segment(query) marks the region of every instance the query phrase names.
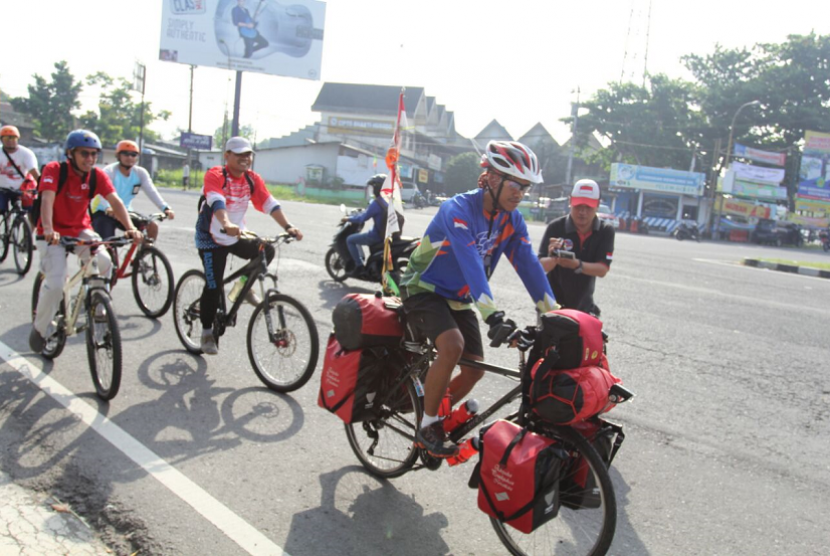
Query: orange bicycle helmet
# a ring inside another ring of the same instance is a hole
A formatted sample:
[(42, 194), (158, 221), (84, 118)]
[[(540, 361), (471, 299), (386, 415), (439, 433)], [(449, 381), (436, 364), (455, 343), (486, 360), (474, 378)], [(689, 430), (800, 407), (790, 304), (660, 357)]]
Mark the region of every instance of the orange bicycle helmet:
[(17, 127), (12, 125), (5, 125), (0, 128), (0, 137), (11, 136), (15, 137), (19, 139), (20, 137), (20, 133)]
[(117, 156), (120, 152), (134, 152), (138, 153), (139, 149), (137, 143), (133, 141), (129, 140), (122, 140), (117, 143), (115, 152)]

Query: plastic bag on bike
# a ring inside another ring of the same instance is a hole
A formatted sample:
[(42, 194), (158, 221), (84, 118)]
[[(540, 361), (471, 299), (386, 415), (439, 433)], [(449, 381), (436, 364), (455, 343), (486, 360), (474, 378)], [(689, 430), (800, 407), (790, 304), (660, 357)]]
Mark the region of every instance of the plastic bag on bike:
[(559, 485), (568, 456), (555, 440), (533, 433), (509, 421), (499, 420), (482, 430), (480, 460), (473, 473), (470, 485), (478, 484), (478, 506), (481, 511), (524, 533), (530, 533), (535, 529), (558, 515), (560, 503)]
[(381, 348), (374, 350), (369, 348), (353, 350), (344, 350), (333, 334), (329, 338), (325, 356), (317, 405), (336, 415), (346, 423), (360, 422), (372, 418), (374, 414), (374, 402), (380, 400), (380, 393), (383, 383), (383, 370), (386, 366), (383, 354), (378, 352), (386, 352)]
[[(560, 483), (560, 499), (561, 505), (574, 510), (596, 508), (601, 506), (600, 490), (586, 460), (581, 456), (572, 462)], [(621, 426), (596, 418), (574, 424), (573, 428), (582, 434), (591, 444), (607, 467), (610, 466), (625, 437)]]
[(333, 311), (332, 318), (337, 339), (345, 349), (353, 350), (361, 348), (377, 346), (398, 346), (404, 334), (398, 311), (401, 304), (399, 299), (392, 297), (381, 297), (371, 294), (348, 294), (342, 298)]

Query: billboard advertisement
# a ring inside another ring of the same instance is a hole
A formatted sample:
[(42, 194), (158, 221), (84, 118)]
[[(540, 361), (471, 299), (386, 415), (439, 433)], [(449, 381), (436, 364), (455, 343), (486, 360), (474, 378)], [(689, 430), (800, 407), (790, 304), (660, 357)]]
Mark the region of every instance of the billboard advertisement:
[(159, 58), (164, 61), (201, 66), (208, 66), (241, 71), (249, 71), (314, 80), (320, 80), (325, 3), (317, 0), (293, 0), (291, 4), (280, 3), (275, 0), (163, 0)]
[(735, 157), (746, 158), (756, 161), (781, 166), (785, 166), (786, 160), (786, 153), (777, 153), (756, 149), (737, 143), (734, 144), (733, 154)]
[(800, 167), (797, 196), (806, 200), (815, 200), (830, 201), (830, 134), (810, 131), (805, 132), (805, 144)]
[(615, 163), (611, 167), (611, 174), (609, 183), (610, 187), (620, 187), (651, 191), (698, 196), (702, 196), (705, 180), (705, 175), (701, 173)]

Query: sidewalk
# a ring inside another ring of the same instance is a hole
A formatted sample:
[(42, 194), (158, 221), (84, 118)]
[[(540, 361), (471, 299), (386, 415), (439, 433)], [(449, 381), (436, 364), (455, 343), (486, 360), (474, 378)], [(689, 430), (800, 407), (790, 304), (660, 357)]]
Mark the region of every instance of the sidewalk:
[(73, 513), (63, 504), (51, 496), (27, 490), (15, 484), (8, 475), (0, 471), (0, 533), (0, 556), (21, 555), (31, 556), (42, 555), (111, 555), (114, 553), (100, 541), (86, 523)]
[(822, 278), (830, 279), (830, 271), (826, 270), (821, 270), (816, 268), (768, 262), (757, 259), (746, 258), (742, 261), (744, 265), (759, 268), (763, 268), (785, 272), (793, 273)]

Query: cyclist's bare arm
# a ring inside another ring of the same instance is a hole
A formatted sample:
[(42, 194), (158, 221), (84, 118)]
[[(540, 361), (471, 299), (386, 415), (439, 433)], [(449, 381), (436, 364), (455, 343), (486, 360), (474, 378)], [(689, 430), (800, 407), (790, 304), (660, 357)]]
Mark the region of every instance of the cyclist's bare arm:
[(240, 227), (232, 222), (230, 220), (226, 209), (219, 209), (214, 211), (214, 216), (220, 223), (223, 233), (229, 236), (239, 236), (241, 233)]
[(32, 176), (35, 180), (39, 179), (40, 175), (40, 171), (36, 168), (31, 168), (27, 173), (27, 174)]
[(276, 209), (270, 213), (272, 218), (287, 232), (293, 236), (298, 240), (302, 240), (303, 236), (302, 232), (297, 228), (289, 223), (281, 209)]
[(131, 238), (137, 243), (143, 239), (143, 234), (133, 226), (132, 221), (126, 208), (121, 200), (116, 193), (113, 192), (106, 196), (106, 199), (112, 209), (114, 214), (117, 219), (125, 228), (125, 236)]

